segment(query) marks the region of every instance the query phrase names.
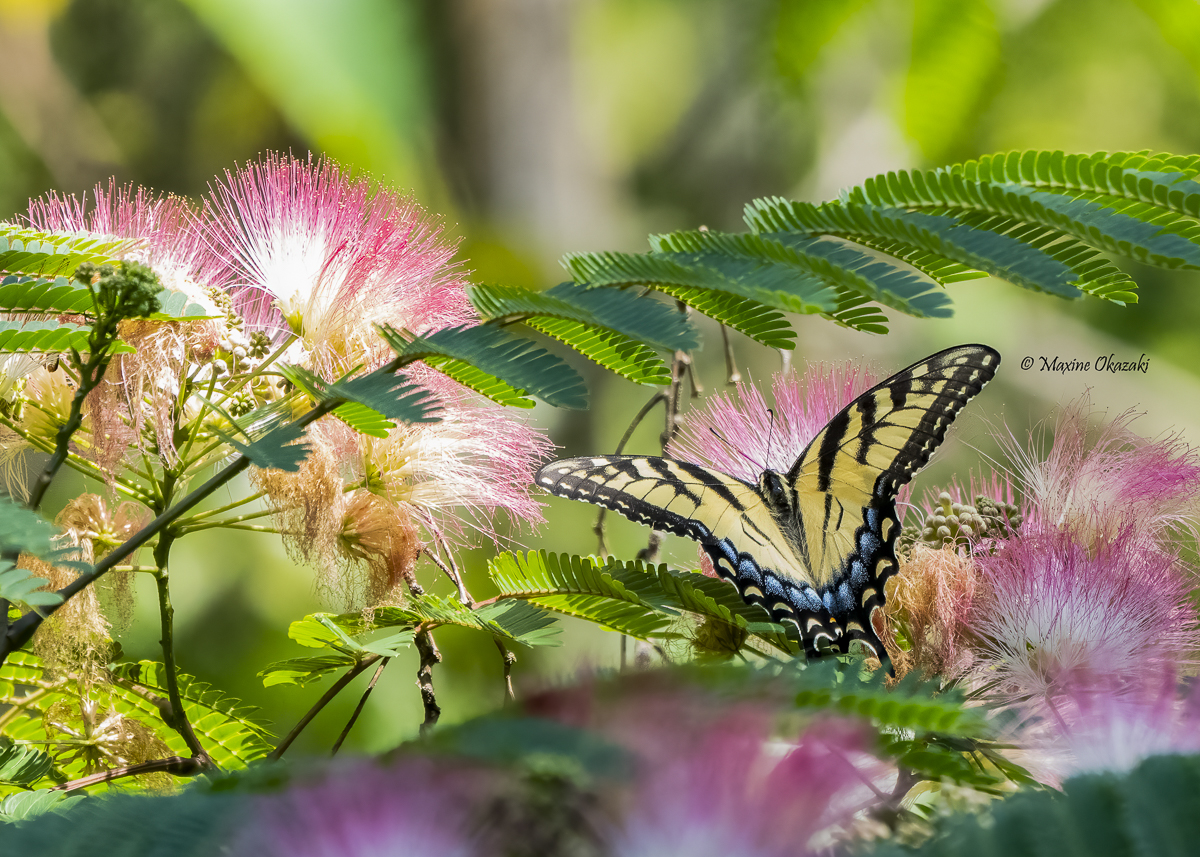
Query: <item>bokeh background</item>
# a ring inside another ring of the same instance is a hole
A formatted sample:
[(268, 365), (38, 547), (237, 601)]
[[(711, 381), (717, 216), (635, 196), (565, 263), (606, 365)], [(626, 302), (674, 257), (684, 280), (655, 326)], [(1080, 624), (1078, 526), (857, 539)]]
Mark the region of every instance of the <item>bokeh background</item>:
[[(742, 205), (756, 196), (781, 195), (820, 202), (882, 170), (939, 165), (1010, 149), (1200, 151), (1200, 5), (1193, 0), (75, 0), (0, 0), (0, 220), (21, 216), (29, 198), (53, 189), (81, 195), (108, 176), (187, 196), (201, 195), (214, 175), (268, 151), (315, 152), (410, 192), (445, 221), (474, 280), (545, 288), (565, 278), (557, 259), (571, 250), (644, 250), (646, 234), (684, 228), (740, 229)], [(889, 372), (947, 344), (982, 340), (1006, 357), (1001, 373), (918, 484), (929, 485), (997, 454), (987, 429), (1006, 425), (1021, 436), (1058, 405), (1086, 392), (1108, 412), (1145, 411), (1137, 426), (1148, 436), (1172, 430), (1200, 443), (1200, 280), (1194, 272), (1161, 272), (1125, 262), (1141, 283), (1141, 304), (1123, 309), (1096, 301), (1068, 303), (986, 279), (951, 287), (958, 314), (946, 322), (895, 318), (888, 337), (846, 331), (814, 317), (797, 318), (797, 363), (865, 356)], [(282, 735), (320, 694), (322, 687), (263, 689), (254, 673), (270, 661), (302, 654), (285, 636), (287, 622), (327, 605), (314, 593), (312, 569), (294, 567), (271, 536), (204, 532), (181, 543), (173, 577), (182, 668), (260, 707)], [(531, 417), (571, 454), (610, 451), (650, 392), (583, 367), (592, 390), (593, 410), (573, 415), (539, 407)], [(501, 700), (500, 659), (489, 642), (447, 629), (438, 633), (445, 661), (435, 674), (445, 718), (453, 722), (496, 707)], [(347, 746), (382, 750), (415, 733), (420, 717), (414, 659), (390, 665)], [(568, 623), (562, 649), (518, 653), (517, 682), (545, 684), (617, 662), (617, 636)], [(548, 527), (513, 534), (512, 545), (586, 553), (595, 550), (590, 507), (558, 501), (547, 506)], [(1146, 375), (1052, 374), (1019, 368), (1023, 356), (1087, 360), (1111, 354), (1122, 360), (1151, 359)], [(325, 753), (358, 698), (353, 689), (317, 719), (297, 749)], [(156, 658), (158, 636), (148, 589), (133, 627), (120, 637), (127, 656)], [(725, 387), (719, 334), (707, 325), (698, 374), (707, 392)], [(763, 381), (779, 368), (779, 356), (734, 335), (742, 373)], [(645, 543), (646, 531), (610, 518), (610, 547), (627, 558)], [(484, 544), (468, 558), (475, 597), (490, 595), (481, 567), (497, 548)], [(656, 415), (634, 435), (628, 450), (656, 452), (661, 422)], [(689, 544), (669, 544), (669, 555), (684, 565), (695, 559)], [(59, 504), (83, 486), (66, 479), (57, 487)]]

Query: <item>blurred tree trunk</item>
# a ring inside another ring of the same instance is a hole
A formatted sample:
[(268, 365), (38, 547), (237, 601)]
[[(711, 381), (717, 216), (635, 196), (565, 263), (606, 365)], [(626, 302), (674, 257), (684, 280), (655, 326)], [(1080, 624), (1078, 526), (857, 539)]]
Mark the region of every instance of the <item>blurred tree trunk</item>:
[(531, 247), (552, 279), (563, 277), (556, 260), (566, 250), (612, 245), (619, 240), (621, 204), (614, 177), (604, 168), (596, 146), (581, 134), (572, 62), (572, 28), (584, 0), (434, 0), (427, 6), (433, 30), (441, 32), (441, 46), (453, 55), (444, 58), (454, 77), (438, 81), (447, 136), (443, 143), (444, 171), (469, 217), (498, 225), (507, 241)]
[(53, 179), (55, 188), (65, 193), (79, 193), (89, 189), (97, 182), (122, 171), (119, 149), (96, 114), (65, 77), (51, 54), (49, 39), (50, 6), (31, 3), (0, 7), (0, 56), (5, 64), (0, 79), (0, 110), (28, 148), (40, 158)]

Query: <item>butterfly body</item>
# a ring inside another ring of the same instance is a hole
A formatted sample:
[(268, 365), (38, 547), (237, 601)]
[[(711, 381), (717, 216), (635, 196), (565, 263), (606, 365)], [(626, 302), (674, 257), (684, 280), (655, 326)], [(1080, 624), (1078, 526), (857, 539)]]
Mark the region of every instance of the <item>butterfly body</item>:
[(607, 507), (637, 522), (699, 541), (720, 576), (734, 584), (745, 601), (764, 606), (776, 621), (796, 624), (807, 653), (814, 656), (823, 644), (845, 652), (852, 640), (860, 640), (881, 658), (886, 653), (872, 625), (872, 614), (884, 604), (884, 584), (898, 569), (894, 547), (900, 528), (895, 508), (896, 491), (929, 461), (960, 409), (993, 377), (1000, 355), (986, 346), (968, 344), (931, 355), (872, 388), (838, 412), (807, 446), (786, 474), (764, 469), (754, 484), (711, 468), (667, 458), (630, 455), (581, 457), (553, 462), (540, 470), (536, 481), (551, 493)]

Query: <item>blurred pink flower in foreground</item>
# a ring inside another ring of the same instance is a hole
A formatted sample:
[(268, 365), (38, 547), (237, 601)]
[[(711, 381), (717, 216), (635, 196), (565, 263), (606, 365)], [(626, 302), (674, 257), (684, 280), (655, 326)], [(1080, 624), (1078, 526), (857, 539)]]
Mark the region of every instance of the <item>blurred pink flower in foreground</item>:
[(1101, 674), (1080, 674), (1065, 683), (1059, 692), (1028, 707), (1035, 716), (1026, 741), (1043, 779), (1052, 783), (1080, 774), (1106, 772), (1125, 773), (1150, 756), (1168, 754), (1192, 754), (1200, 752), (1200, 685), (1193, 684), (1190, 689), (1179, 687), (1176, 672), (1167, 668), (1124, 680)]
[(227, 853), (233, 857), (382, 857), (386, 855), (421, 855), (425, 857), (466, 857), (475, 853), (466, 829), (471, 787), (464, 777), (442, 772), (429, 760), (413, 760), (387, 766), (366, 761), (340, 766), (316, 784), (293, 787), (283, 792), (257, 798), (248, 822)]
[(687, 754), (648, 769), (637, 788), (622, 830), (614, 835), (612, 853), (618, 857), (779, 857), (812, 853), (828, 848), (858, 813), (879, 802), (880, 787), (887, 788), (888, 766), (870, 754), (873, 732), (864, 725), (834, 718), (811, 723), (795, 745), (770, 741), (765, 716), (747, 709), (733, 711), (706, 731), (692, 736)]
[(993, 697), (1014, 700), (1048, 695), (1082, 672), (1128, 678), (1190, 662), (1200, 641), (1195, 609), (1190, 600), (1191, 583), (1176, 555), (1140, 540), (1129, 527), (1101, 546), (1081, 544), (1071, 532), (1030, 532), (999, 542), (994, 553), (975, 554), (986, 596), (975, 598), (967, 623), (979, 639), (973, 673), (977, 683), (990, 687)]
[(792, 371), (774, 374), (771, 386), (775, 407), (770, 409), (758, 387), (752, 384), (739, 383), (732, 394), (724, 393), (711, 397), (703, 408), (691, 411), (685, 416), (679, 431), (665, 452), (667, 456), (715, 468), (754, 484), (765, 468), (785, 474), (812, 439), (835, 414), (881, 379), (862, 363), (848, 362), (831, 366), (813, 365), (803, 377)]
[(377, 364), (388, 351), (373, 325), (389, 324), (420, 332), (468, 322), (472, 317), (460, 268), (453, 261), (454, 243), (443, 239), (441, 227), (415, 202), (387, 188), (377, 187), (365, 178), (351, 178), (330, 160), (301, 161), (289, 156), (273, 155), (245, 167), (214, 186), (206, 203), (207, 224), (214, 250), (227, 261), (219, 274), (239, 296), (239, 308), (251, 326), (283, 335), (288, 329), (300, 335), (317, 368), (345, 371), (360, 363)]

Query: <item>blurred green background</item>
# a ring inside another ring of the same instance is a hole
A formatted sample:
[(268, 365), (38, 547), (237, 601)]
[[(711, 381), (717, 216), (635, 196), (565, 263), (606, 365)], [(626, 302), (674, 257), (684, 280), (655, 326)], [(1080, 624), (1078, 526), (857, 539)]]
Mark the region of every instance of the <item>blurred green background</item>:
[[(444, 217), (475, 280), (544, 287), (564, 278), (557, 258), (568, 251), (645, 248), (645, 234), (683, 228), (739, 229), (742, 205), (756, 196), (784, 195), (818, 202), (882, 170), (939, 165), (996, 151), (1026, 148), (1200, 152), (1200, 5), (1191, 0), (359, 0), (0, 0), (0, 220), (24, 212), (28, 198), (52, 189), (78, 194), (110, 176), (189, 196), (201, 195), (214, 175), (269, 150), (315, 151), (413, 194)], [(1194, 273), (1136, 269), (1143, 301), (1134, 308), (1063, 302), (984, 279), (951, 287), (958, 314), (946, 322), (896, 318), (887, 338), (843, 330), (815, 317), (798, 318), (796, 363), (866, 355), (888, 372), (950, 343), (981, 340), (998, 348), (1007, 360), (1000, 375), (917, 485), (931, 485), (995, 452), (986, 428), (1006, 423), (1019, 434), (1085, 389), (1111, 414), (1137, 407), (1145, 435), (1174, 430), (1200, 441), (1200, 314)], [(173, 576), (182, 667), (258, 706), (283, 734), (321, 692), (321, 687), (263, 689), (254, 673), (271, 660), (301, 654), (284, 636), (288, 621), (325, 605), (314, 592), (312, 570), (292, 566), (273, 537), (205, 532), (181, 542)], [(578, 415), (539, 407), (531, 417), (570, 453), (610, 451), (650, 393), (585, 368), (594, 409)], [(500, 704), (500, 658), (489, 641), (439, 630), (444, 663), (435, 674), (446, 719), (459, 720)], [(347, 746), (378, 751), (414, 734), (420, 718), (414, 659), (391, 665)], [(563, 649), (518, 654), (517, 682), (547, 683), (617, 661), (617, 636), (568, 623)], [(595, 550), (591, 507), (556, 500), (540, 533), (513, 533), (513, 545), (586, 553)], [(1087, 360), (1111, 353), (1124, 360), (1151, 357), (1145, 376), (1051, 375), (1019, 368), (1023, 356)], [(324, 753), (357, 700), (352, 690), (320, 716), (298, 747)], [(120, 640), (131, 656), (156, 658), (157, 632), (147, 588), (135, 624)], [(706, 392), (724, 388), (723, 364), (716, 327), (702, 321), (707, 345), (697, 361)], [(764, 381), (779, 365), (779, 356), (734, 335), (742, 372)], [(610, 547), (628, 558), (645, 542), (645, 530), (610, 518)], [(496, 549), (485, 544), (470, 559), (474, 595), (490, 595), (481, 565)], [(635, 433), (629, 451), (658, 451), (658, 415)], [(684, 564), (695, 556), (690, 543), (670, 543), (670, 556)], [(78, 485), (58, 485), (60, 504)]]

